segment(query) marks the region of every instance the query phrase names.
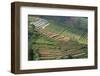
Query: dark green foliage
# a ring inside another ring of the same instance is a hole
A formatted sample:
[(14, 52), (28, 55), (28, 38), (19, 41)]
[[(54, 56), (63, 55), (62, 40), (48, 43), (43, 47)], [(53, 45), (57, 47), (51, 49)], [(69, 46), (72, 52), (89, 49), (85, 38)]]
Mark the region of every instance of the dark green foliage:
[(31, 49), (29, 49), (28, 56), (28, 60), (33, 60), (33, 50)]
[(36, 51), (38, 50), (34, 47), (33, 48), (33, 44), (32, 46), (33, 42), (37, 40), (37, 38), (41, 35), (35, 30), (35, 26), (31, 24), (30, 23), (29, 21), (28, 32), (28, 49), (29, 51), (28, 56), (28, 60), (32, 60), (37, 59), (37, 56), (35, 52)]
[(68, 55), (68, 59), (72, 59), (74, 58), (70, 55)]
[(40, 49), (34, 47), (33, 49), (32, 47), (33, 51), (33, 60), (39, 60), (39, 55), (37, 51)]

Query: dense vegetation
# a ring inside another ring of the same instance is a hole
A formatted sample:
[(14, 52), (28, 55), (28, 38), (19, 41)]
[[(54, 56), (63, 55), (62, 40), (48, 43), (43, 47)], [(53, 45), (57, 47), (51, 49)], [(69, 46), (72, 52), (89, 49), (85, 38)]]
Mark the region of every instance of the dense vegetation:
[[(55, 16), (29, 16), (28, 19), (28, 52), (29, 50), (28, 55), (28, 60), (46, 60), (51, 59), (49, 60), (54, 59), (66, 59), (83, 58), (87, 58), (87, 31), (88, 31), (87, 29), (88, 25), (87, 27), (88, 19), (85, 17), (71, 17)], [(47, 20), (50, 24), (44, 28), (45, 29), (39, 28), (37, 29), (35, 25), (30, 23), (33, 22), (34, 22), (36, 18), (39, 18)]]

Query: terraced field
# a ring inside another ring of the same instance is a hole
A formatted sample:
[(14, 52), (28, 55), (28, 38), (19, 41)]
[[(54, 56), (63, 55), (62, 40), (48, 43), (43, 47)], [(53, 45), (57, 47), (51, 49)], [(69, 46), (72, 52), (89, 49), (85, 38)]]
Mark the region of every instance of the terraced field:
[(55, 40), (61, 41), (65, 41), (65, 42), (71, 39), (67, 36), (62, 35), (52, 32), (50, 32), (45, 29), (37, 29), (38, 32), (46, 36)]
[[(36, 20), (35, 18), (34, 16), (32, 20), (32, 16), (30, 21), (29, 19), (29, 26), (28, 30), (29, 32), (28, 37), (29, 35), (28, 39), (29, 43), (28, 47), (29, 45), (28, 51), (29, 49), (28, 59), (31, 60), (45, 60), (62, 59), (71, 59), (86, 58), (88, 57), (87, 44), (87, 33), (86, 31), (82, 29), (83, 30), (79, 30), (76, 28), (74, 29), (73, 27), (69, 27), (70, 25), (66, 27), (66, 25), (61, 25), (59, 22), (59, 24), (52, 20), (51, 16), (50, 18), (51, 18), (50, 20), (49, 17), (45, 17), (48, 19), (46, 19), (43, 17), (36, 17)], [(35, 25), (34, 26), (34, 20), (35, 20), (37, 21), (35, 23), (38, 22), (40, 22)], [(41, 27), (36, 27), (39, 26)], [(39, 18), (39, 21), (38, 20)]]

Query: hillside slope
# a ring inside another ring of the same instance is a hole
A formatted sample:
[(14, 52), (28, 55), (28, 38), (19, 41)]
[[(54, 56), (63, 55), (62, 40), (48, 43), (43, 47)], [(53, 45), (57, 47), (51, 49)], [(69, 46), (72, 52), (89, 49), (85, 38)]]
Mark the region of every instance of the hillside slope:
[(43, 60), (47, 59), (45, 60), (52, 59), (61, 59), (78, 58), (87, 58), (87, 30), (88, 32), (87, 27), (87, 18), (85, 17), (64, 17), (60, 16), (62, 17), (56, 16), (29, 16), (29, 20), (28, 24), (29, 23), (28, 31), (29, 51), (29, 60)]

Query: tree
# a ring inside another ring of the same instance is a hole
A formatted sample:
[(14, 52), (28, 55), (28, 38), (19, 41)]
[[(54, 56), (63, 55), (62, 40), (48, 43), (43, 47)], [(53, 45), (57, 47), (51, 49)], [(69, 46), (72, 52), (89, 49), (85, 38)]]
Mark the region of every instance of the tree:
[(68, 55), (68, 59), (72, 59), (74, 58), (70, 55)]

